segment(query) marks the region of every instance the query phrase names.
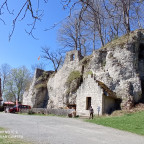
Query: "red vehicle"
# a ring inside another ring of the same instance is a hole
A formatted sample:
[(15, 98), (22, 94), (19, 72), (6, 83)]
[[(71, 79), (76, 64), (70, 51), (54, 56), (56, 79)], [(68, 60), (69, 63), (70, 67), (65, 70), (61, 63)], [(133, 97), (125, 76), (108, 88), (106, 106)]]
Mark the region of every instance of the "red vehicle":
[(16, 105), (8, 110), (10, 111), (8, 112), (13, 113), (18, 112), (23, 109), (30, 109), (32, 108), (28, 105), (18, 105), (18, 109), (16, 106)]

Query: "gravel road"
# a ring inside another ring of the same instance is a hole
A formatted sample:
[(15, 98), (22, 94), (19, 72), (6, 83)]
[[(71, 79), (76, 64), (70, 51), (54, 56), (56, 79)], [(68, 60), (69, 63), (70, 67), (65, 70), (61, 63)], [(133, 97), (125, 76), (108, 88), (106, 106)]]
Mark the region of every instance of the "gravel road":
[(10, 131), (14, 131), (18, 132), (19, 135), (23, 136), (24, 139), (27, 140), (34, 142), (34, 144), (144, 144), (144, 137), (134, 134), (118, 130), (111, 128), (101, 126), (85, 122), (81, 120), (69, 118), (65, 118), (52, 116), (37, 116), (25, 115), (21, 115), (6, 113), (0, 113), (0, 127), (4, 127), (9, 129)]

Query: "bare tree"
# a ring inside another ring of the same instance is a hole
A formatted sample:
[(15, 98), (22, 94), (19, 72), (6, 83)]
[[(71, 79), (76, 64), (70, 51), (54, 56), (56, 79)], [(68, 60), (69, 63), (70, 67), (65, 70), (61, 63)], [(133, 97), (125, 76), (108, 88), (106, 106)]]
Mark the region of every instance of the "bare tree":
[(58, 40), (61, 44), (62, 46), (69, 48), (73, 50), (78, 50), (79, 46), (80, 48), (79, 43), (79, 19), (76, 17), (70, 17), (72, 18), (68, 18), (66, 22), (62, 24), (61, 28), (59, 29), (58, 36)]
[(53, 65), (54, 70), (57, 71), (59, 67), (60, 67), (63, 62), (63, 57), (60, 51), (58, 52), (50, 52), (50, 48), (46, 47), (42, 47), (42, 54), (43, 52), (42, 58), (44, 58), (46, 60), (50, 61)]
[[(102, 46), (108, 41), (122, 34), (127, 33), (137, 28), (141, 28), (144, 26), (143, 22), (144, 16), (143, 10), (144, 4), (144, 0), (72, 0), (60, 0), (58, 1), (62, 3), (64, 9), (68, 9), (69, 7), (69, 16), (73, 16), (75, 9), (80, 12), (77, 20), (75, 20), (75, 25), (74, 23), (72, 24), (76, 26), (75, 29), (75, 36), (74, 34), (75, 40), (73, 37), (73, 41), (72, 43), (72, 39), (67, 39), (69, 41), (65, 46), (73, 47), (75, 44), (75, 49), (81, 49), (82, 44), (81, 39), (82, 35), (78, 32), (80, 32), (82, 22), (86, 13), (89, 12), (90, 15), (91, 13), (91, 19), (89, 19), (95, 28), (93, 28), (94, 32), (93, 33), (93, 49), (95, 49), (95, 40), (98, 33)], [(9, 36), (10, 40), (17, 24), (19, 19), (21, 21), (30, 14), (31, 18), (34, 21), (28, 25), (32, 27), (31, 28), (27, 33), (35, 38), (33, 34), (33, 30), (35, 29), (37, 21), (42, 19), (44, 9), (40, 7), (40, 3), (44, 2), (45, 3), (49, 2), (47, 1), (49, 0), (39, 0), (35, 1), (29, 0), (20, 1), (21, 5), (16, 7), (17, 8), (10, 8), (10, 3), (9, 5), (10, 0), (4, 0), (0, 2), (0, 21), (4, 23), (5, 25), (4, 17), (1, 17), (4, 15), (5, 11), (9, 11), (7, 12), (14, 17), (12, 22), (13, 24), (11, 32)], [(67, 33), (72, 34), (72, 31), (68, 31), (64, 30), (66, 31), (62, 31), (63, 34)], [(17, 13), (16, 14), (13, 12), (17, 11)], [(66, 39), (65, 36), (62, 40)], [(70, 28), (66, 27), (64, 28), (68, 29)], [(108, 38), (107, 36), (108, 33)]]
[[(142, 0), (143, 1), (133, 0), (107, 0), (109, 1), (103, 0), (105, 7), (106, 10), (108, 14), (109, 18), (112, 18), (114, 22), (115, 21), (118, 23), (114, 23), (113, 28), (117, 29), (118, 32), (118, 24), (123, 25), (124, 29), (125, 29), (125, 33), (129, 33), (131, 30), (132, 28), (133, 30), (134, 25), (139, 25), (137, 26), (141, 27), (140, 18), (142, 19), (143, 15), (143, 14), (138, 12), (143, 11), (142, 5), (143, 7), (144, 1)], [(121, 31), (123, 30), (119, 27), (120, 28), (119, 31)]]
[(43, 63), (39, 63), (31, 65), (32, 71), (36, 71), (34, 70), (38, 68), (44, 70), (46, 65)]
[[(27, 24), (31, 27), (30, 31), (25, 31), (34, 38), (35, 38), (33, 34), (33, 31), (35, 28), (37, 20), (41, 20), (41, 19), (43, 15), (43, 10), (40, 9), (40, 2), (42, 1), (47, 4), (48, 0), (39, 0), (35, 1), (35, 2), (31, 0), (25, 0), (21, 2), (22, 4), (19, 8), (18, 4), (15, 8), (12, 9), (14, 10), (10, 10), (10, 6), (9, 4), (10, 0), (2, 0), (4, 1), (0, 2), (0, 21), (2, 21), (5, 25), (5, 21), (3, 17), (2, 19), (2, 17), (6, 11), (7, 9), (7, 11), (10, 15), (14, 16), (12, 23), (12, 29), (9, 35), (9, 40), (10, 40), (14, 32), (16, 25), (16, 24), (19, 20), (22, 21), (30, 12), (31, 17), (33, 20), (34, 21), (30, 24)], [(17, 8), (18, 10), (16, 11), (18, 11), (16, 15), (14, 12)]]
[[(87, 18), (91, 26), (90, 26), (93, 30), (94, 31), (93, 34), (94, 41), (93, 40), (93, 44), (94, 46), (92, 47), (96, 47), (95, 46), (94, 40), (95, 41), (96, 36), (96, 32), (97, 32), (101, 42), (102, 46), (106, 45), (105, 44), (104, 35), (104, 30), (103, 32), (104, 28), (105, 20), (104, 9), (102, 3), (103, 5), (102, 1), (98, 0), (85, 0), (87, 1), (82, 0), (80, 1), (86, 5), (84, 6), (88, 8), (86, 9), (87, 17)], [(96, 48), (94, 48), (92, 48), (94, 49)]]
[(81, 12), (77, 12), (76, 14), (72, 16), (66, 21), (62, 24), (60, 30), (59, 28), (58, 37), (58, 42), (64, 47), (63, 50), (65, 52), (71, 50), (78, 50), (83, 54), (81, 55), (86, 55), (86, 54), (88, 50), (88, 46), (87, 48), (88, 42), (88, 38), (87, 40), (88, 35), (86, 26), (84, 23), (84, 19), (81, 18), (81, 15), (78, 14)]

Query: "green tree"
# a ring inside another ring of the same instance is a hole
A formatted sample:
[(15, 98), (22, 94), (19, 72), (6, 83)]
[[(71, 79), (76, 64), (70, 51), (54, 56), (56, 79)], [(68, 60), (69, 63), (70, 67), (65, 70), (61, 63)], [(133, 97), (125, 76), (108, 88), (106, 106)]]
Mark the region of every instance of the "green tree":
[(18, 101), (22, 101), (22, 97), (25, 90), (29, 85), (31, 81), (31, 75), (28, 69), (24, 66), (23, 67), (11, 69), (10, 73), (8, 77), (8, 80), (6, 84), (6, 89), (5, 94), (6, 100), (16, 101), (15, 100), (17, 99)]
[(8, 78), (8, 76), (10, 72), (11, 66), (5, 63), (6, 64), (2, 64), (0, 67), (0, 74), (1, 82), (2, 94), (2, 96), (5, 90), (5, 88)]

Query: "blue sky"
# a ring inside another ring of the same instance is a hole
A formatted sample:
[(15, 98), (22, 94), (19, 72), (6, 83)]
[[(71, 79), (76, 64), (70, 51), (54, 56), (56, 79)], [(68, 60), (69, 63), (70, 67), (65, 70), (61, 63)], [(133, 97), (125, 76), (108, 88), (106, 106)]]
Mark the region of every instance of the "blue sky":
[[(26, 25), (31, 22), (31, 18), (29, 14), (29, 12), (27, 16), (24, 20), (20, 22), (19, 19), (16, 25), (16, 28), (12, 37), (11, 41), (9, 43), (9, 33), (11, 32), (12, 28), (12, 22), (13, 16), (12, 16), (5, 12), (1, 18), (3, 18), (6, 23), (6, 25), (4, 25), (0, 20), (0, 65), (6, 63), (10, 65), (15, 68), (18, 67), (25, 65), (27, 68), (31, 69), (31, 65), (34, 64), (39, 63), (44, 61), (41, 58), (38, 62), (38, 57), (42, 54), (41, 51), (41, 47), (43, 46), (47, 46), (51, 48), (51, 50), (55, 50), (60, 46), (57, 41), (57, 31), (59, 28), (59, 26), (53, 29), (46, 31), (43, 29), (50, 28), (53, 24), (57, 23), (63, 19), (68, 15), (68, 12), (63, 10), (62, 6), (58, 0), (49, 0), (47, 4), (41, 3), (40, 5), (40, 9), (44, 9), (44, 15), (41, 22), (37, 22), (36, 28), (37, 28), (34, 32), (35, 38), (36, 36), (39, 40), (34, 39), (25, 32), (25, 29), (29, 29), (30, 28)], [(10, 9), (14, 8), (16, 3), (11, 1), (10, 0), (9, 7)], [(15, 9), (14, 13), (16, 14), (19, 9), (21, 2), (17, 2), (17, 9)], [(47, 68), (47, 70), (52, 69), (51, 65), (49, 64)]]

